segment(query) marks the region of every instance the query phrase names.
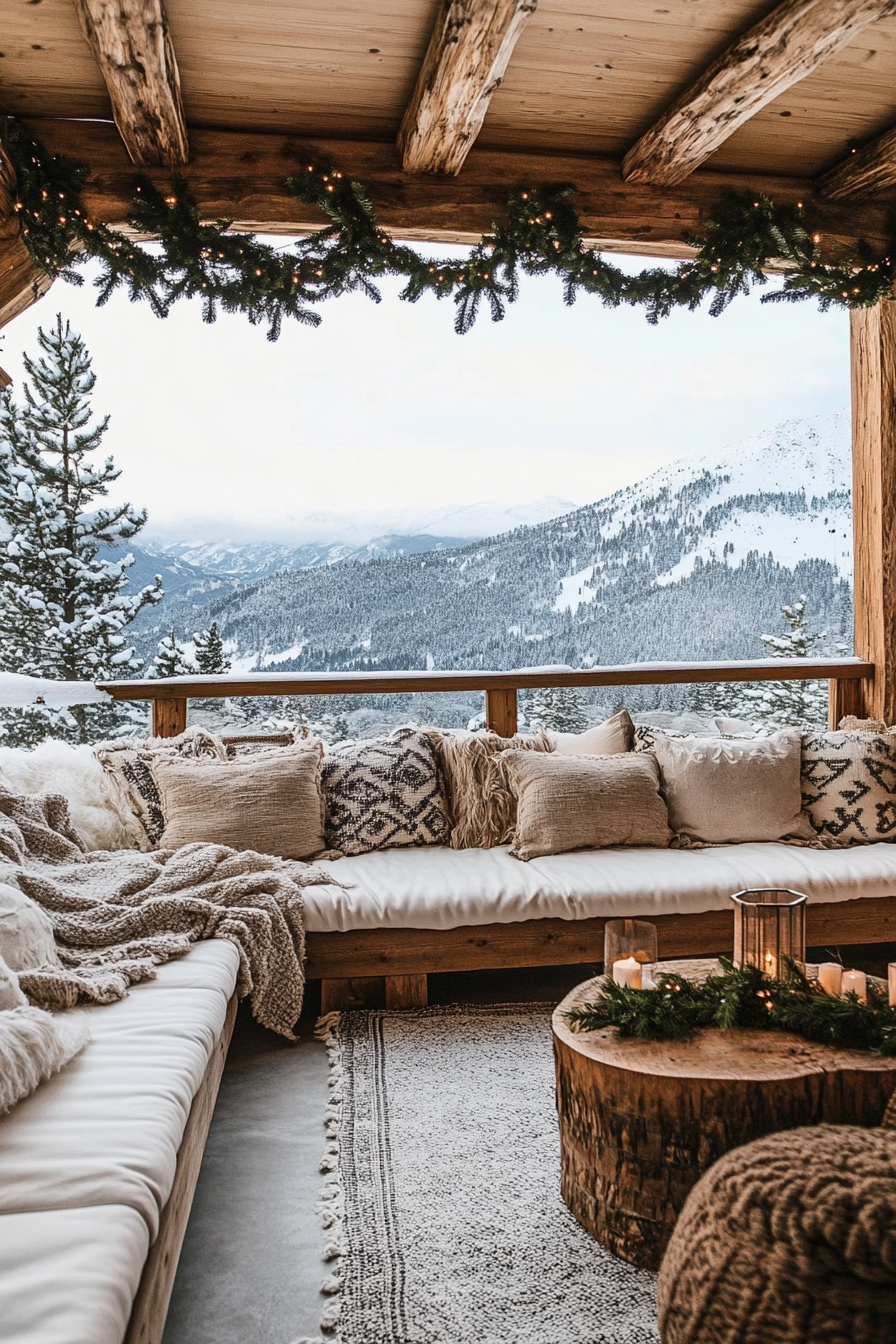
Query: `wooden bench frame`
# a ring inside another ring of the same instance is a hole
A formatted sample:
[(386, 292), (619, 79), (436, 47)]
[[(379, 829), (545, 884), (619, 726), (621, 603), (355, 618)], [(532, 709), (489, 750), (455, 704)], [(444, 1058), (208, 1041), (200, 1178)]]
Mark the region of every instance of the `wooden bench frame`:
[[(306, 934), (306, 977), (322, 981), (322, 1012), (384, 1000), (387, 1007), (425, 1006), (428, 973), (602, 963), (605, 917), (576, 920), (546, 919), (458, 927), (450, 930), (382, 929)], [(896, 896), (813, 904), (807, 908), (807, 942), (810, 947), (896, 942)], [(657, 926), (660, 955), (665, 959), (683, 956), (729, 954), (733, 952), (733, 912), (725, 910), (688, 914), (656, 914), (635, 908), (625, 913), (632, 917), (649, 918)]]
[(161, 1344), (174, 1281), (220, 1083), (236, 1019), (237, 999), (235, 993), (229, 1001), (224, 1024), (192, 1103), (178, 1152), (175, 1176), (170, 1195), (161, 1213), (159, 1231), (150, 1248), (133, 1305), (124, 1344)]

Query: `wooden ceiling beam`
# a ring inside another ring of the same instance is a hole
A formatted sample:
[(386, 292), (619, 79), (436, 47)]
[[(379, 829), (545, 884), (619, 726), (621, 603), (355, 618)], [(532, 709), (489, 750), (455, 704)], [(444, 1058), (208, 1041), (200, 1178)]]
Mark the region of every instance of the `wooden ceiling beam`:
[[(281, 135), (192, 130), (190, 161), (182, 173), (207, 219), (231, 219), (237, 227), (270, 233), (299, 234), (316, 230), (326, 222), (322, 214), (298, 201), (286, 186), (286, 177), (311, 158), (339, 167), (367, 189), (381, 224), (398, 238), (440, 243), (474, 243), (502, 216), (509, 191), (522, 186), (571, 181), (578, 188), (574, 201), (589, 241), (609, 250), (677, 258), (693, 255), (685, 240), (687, 233), (699, 233), (725, 188), (768, 192), (780, 203), (803, 201), (810, 207), (812, 224), (824, 232), (826, 249), (832, 257), (853, 252), (860, 238), (881, 252), (890, 246), (889, 217), (896, 194), (859, 205), (820, 200), (807, 179), (699, 171), (679, 187), (664, 190), (620, 182), (619, 159), (507, 152), (474, 147), (458, 179), (405, 173), (394, 143), (321, 139), (291, 143)], [(84, 202), (94, 219), (114, 225), (125, 221), (132, 201), (136, 174), (112, 123), (53, 120), (29, 121), (32, 132), (49, 150), (86, 163), (91, 170), (84, 189)], [(163, 169), (148, 172), (163, 187), (170, 180)]]
[(537, 0), (442, 0), (430, 41), (412, 96), (404, 114), (397, 140), (405, 172), (458, 174), (481, 129), (492, 95), (501, 84), (518, 37), (536, 8)]
[(188, 140), (177, 65), (163, 0), (75, 0), (81, 27), (106, 83), (116, 124), (133, 163), (142, 167), (159, 164), (175, 169), (188, 161)]
[(624, 157), (623, 177), (628, 182), (658, 185), (678, 185), (718, 149), (724, 141), (765, 106), (824, 63), (868, 25), (896, 13), (896, 0), (786, 0), (750, 29), (715, 60), (695, 82), (681, 94)]
[(838, 200), (869, 195), (896, 186), (896, 127), (892, 127), (868, 145), (852, 151), (849, 156), (820, 176), (816, 181), (817, 190), (822, 197), (833, 200)]
[[(20, 218), (13, 210), (15, 195), (15, 175), (11, 164), (0, 144), (0, 328), (29, 307), (49, 289), (51, 282), (34, 264), (22, 240)], [(8, 376), (0, 368), (0, 388), (8, 385)]]

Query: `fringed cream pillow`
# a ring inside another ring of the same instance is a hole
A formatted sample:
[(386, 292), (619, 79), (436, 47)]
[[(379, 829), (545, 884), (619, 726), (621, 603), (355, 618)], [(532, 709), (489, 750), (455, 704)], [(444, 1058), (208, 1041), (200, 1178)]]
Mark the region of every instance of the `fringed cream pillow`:
[(502, 772), (493, 768), (494, 758), (510, 749), (549, 752), (553, 750), (549, 737), (542, 731), (532, 737), (503, 738), (491, 732), (463, 738), (433, 730), (432, 735), (449, 802), (452, 824), (449, 843), (454, 849), (489, 848), (511, 842), (516, 820), (516, 798)]

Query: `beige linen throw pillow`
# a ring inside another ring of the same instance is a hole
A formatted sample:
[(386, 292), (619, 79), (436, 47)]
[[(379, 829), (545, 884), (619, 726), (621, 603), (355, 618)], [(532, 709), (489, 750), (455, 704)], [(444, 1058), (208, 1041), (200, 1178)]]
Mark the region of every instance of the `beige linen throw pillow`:
[(221, 763), (169, 760), (156, 763), (154, 770), (166, 823), (159, 847), (169, 850), (193, 842), (217, 843), (233, 848), (293, 859), (307, 859), (325, 850), (321, 780), (322, 746), (316, 743), (303, 750), (294, 749), (259, 759), (251, 757)]
[(780, 730), (766, 738), (751, 739), (701, 738), (671, 738), (657, 735), (653, 748), (661, 773), (663, 791), (669, 811), (669, 823), (682, 841), (698, 844), (724, 844), (756, 841), (813, 840), (816, 832), (802, 809), (800, 782), (801, 754), (801, 732), (797, 728)]
[(651, 755), (630, 753), (601, 756), (572, 756), (514, 751), (504, 752), (499, 760), (517, 800), (517, 820), (511, 853), (522, 860), (581, 849), (594, 849), (615, 846), (667, 847), (672, 837), (667, 821), (667, 811), (659, 790), (659, 773), (655, 759)]
[(625, 753), (632, 750), (634, 734), (634, 725), (628, 710), (620, 709), (603, 722), (580, 733), (557, 732), (547, 729), (547, 734), (556, 753), (566, 755), (605, 755)]

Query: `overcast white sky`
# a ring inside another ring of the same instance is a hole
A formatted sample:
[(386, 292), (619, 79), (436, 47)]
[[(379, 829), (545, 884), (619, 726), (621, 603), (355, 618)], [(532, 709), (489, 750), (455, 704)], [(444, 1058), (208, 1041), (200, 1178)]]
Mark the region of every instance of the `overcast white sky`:
[(784, 419), (840, 409), (848, 402), (847, 318), (841, 311), (820, 315), (812, 303), (760, 306), (757, 297), (739, 300), (720, 319), (681, 311), (653, 329), (638, 309), (606, 310), (592, 298), (565, 309), (558, 282), (547, 278), (523, 282), (520, 300), (496, 326), (484, 312), (472, 334), (455, 336), (451, 302), (399, 303), (397, 283), (385, 281), (381, 305), (353, 296), (320, 307), (324, 323), (316, 330), (288, 323), (276, 345), (240, 316), (220, 316), (215, 326), (203, 326), (197, 305), (178, 305), (164, 322), (120, 294), (98, 310), (89, 282), (81, 289), (57, 283), (46, 297), (4, 329), (0, 361), (21, 386), (21, 349), (33, 348), (35, 329), (61, 311), (86, 338), (98, 378), (94, 408), (113, 417), (105, 443), (122, 469), (121, 496), (149, 509), (148, 536), (304, 540), (303, 514), (421, 508), (494, 499), (512, 505), (552, 494), (579, 503), (592, 502), (679, 456), (710, 451)]

